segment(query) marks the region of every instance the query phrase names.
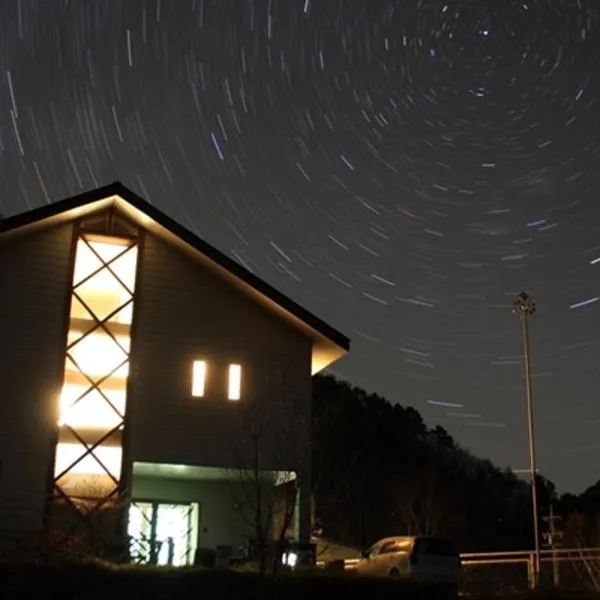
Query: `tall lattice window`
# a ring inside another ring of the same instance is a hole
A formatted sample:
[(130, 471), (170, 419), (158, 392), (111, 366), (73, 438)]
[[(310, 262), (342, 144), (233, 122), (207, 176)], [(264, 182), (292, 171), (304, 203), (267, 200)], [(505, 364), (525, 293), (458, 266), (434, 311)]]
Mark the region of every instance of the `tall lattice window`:
[(113, 494), (119, 484), (122, 462), (122, 435), (126, 405), (127, 380), (129, 371), (130, 329), (132, 321), (138, 251), (136, 239), (87, 233), (81, 233), (77, 240), (73, 280), (69, 329), (65, 362), (64, 382), (60, 398), (59, 415), (59, 438), (56, 450), (54, 477), (55, 491), (68, 498), (105, 498)]

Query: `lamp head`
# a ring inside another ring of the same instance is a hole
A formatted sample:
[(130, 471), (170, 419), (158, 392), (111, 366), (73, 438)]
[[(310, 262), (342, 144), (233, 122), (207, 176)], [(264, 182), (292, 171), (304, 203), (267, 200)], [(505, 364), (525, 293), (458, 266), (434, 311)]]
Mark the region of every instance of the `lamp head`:
[(535, 301), (529, 293), (525, 292), (521, 292), (513, 302), (513, 314), (522, 317), (535, 314), (536, 309), (536, 305)]

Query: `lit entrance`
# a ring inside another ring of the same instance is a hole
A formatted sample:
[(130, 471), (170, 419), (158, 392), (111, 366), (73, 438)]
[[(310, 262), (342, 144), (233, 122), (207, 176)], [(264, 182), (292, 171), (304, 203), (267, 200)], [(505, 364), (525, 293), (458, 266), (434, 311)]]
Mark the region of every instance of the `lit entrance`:
[(130, 552), (132, 561), (136, 563), (175, 566), (185, 566), (193, 563), (197, 534), (198, 512), (198, 505), (194, 503), (180, 504), (157, 502), (133, 502), (129, 510), (128, 533), (130, 540)]

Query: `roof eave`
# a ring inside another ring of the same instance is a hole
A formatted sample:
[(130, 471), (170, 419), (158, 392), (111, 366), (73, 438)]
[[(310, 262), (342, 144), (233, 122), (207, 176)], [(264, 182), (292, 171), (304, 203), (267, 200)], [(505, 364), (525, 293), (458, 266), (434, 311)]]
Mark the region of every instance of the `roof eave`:
[(312, 352), (311, 375), (314, 375), (322, 371), (348, 354), (349, 348), (343, 348), (326, 339), (322, 339), (313, 344)]
[(56, 226), (104, 209), (113, 204), (131, 219), (158, 236), (194, 253), (205, 264), (237, 285), (268, 309), (282, 317), (313, 340), (311, 372), (315, 374), (343, 357), (350, 350), (350, 340), (345, 336), (318, 318), (215, 248), (204, 242), (191, 232), (138, 196), (118, 181), (109, 185), (5, 219), (0, 222), (0, 242), (50, 226)]

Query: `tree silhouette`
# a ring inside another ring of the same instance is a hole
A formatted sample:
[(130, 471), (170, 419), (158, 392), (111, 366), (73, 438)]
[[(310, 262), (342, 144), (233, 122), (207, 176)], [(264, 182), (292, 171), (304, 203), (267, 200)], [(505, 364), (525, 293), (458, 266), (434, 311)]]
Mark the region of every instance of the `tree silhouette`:
[[(507, 469), (501, 469), (488, 460), (479, 459), (463, 448), (441, 427), (428, 428), (416, 409), (392, 403), (376, 394), (370, 394), (330, 375), (317, 375), (313, 380), (313, 480), (327, 483), (314, 488), (315, 514), (325, 536), (335, 542), (364, 548), (378, 538), (417, 532), (451, 535), (463, 551), (525, 549), (533, 546), (529, 483)], [(537, 481), (540, 492), (540, 513), (545, 514), (556, 497), (554, 484), (540, 476)], [(352, 465), (349, 476), (347, 466)]]

